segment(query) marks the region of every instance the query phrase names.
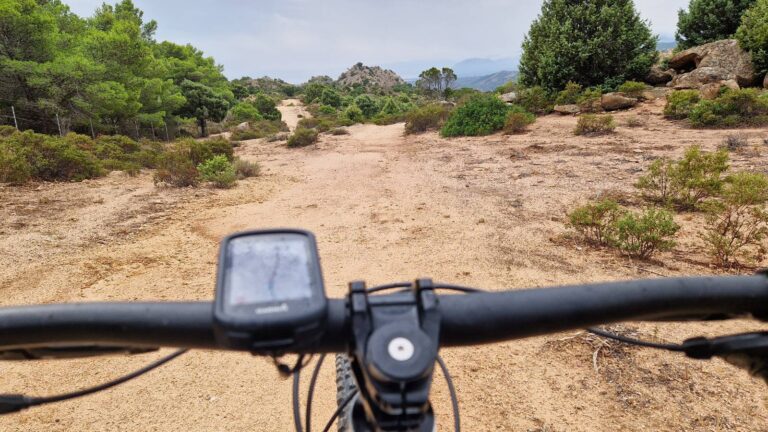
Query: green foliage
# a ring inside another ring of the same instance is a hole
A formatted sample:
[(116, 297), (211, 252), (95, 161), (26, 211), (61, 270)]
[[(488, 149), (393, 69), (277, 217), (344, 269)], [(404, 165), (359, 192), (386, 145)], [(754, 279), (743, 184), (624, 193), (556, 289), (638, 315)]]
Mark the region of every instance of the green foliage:
[(264, 138), (267, 137), (272, 136), (280, 132), (284, 132), (288, 130), (287, 125), (281, 121), (262, 120), (249, 123), (249, 129), (242, 130), (236, 129), (231, 130), (230, 140), (235, 141), (240, 141)]
[(736, 33), (736, 37), (743, 48), (751, 53), (753, 63), (757, 70), (759, 75), (768, 73), (768, 0), (757, 0), (753, 6), (743, 15), (741, 25)]
[(688, 10), (679, 10), (676, 38), (679, 48), (684, 49), (732, 37), (739, 27), (744, 13), (756, 0), (690, 0)]
[(615, 241), (617, 229), (616, 224), (617, 220), (623, 215), (623, 211), (616, 201), (606, 199), (578, 207), (568, 214), (569, 224), (589, 243), (594, 245), (605, 246), (611, 245)]
[(495, 95), (491, 94), (480, 94), (470, 98), (467, 102), (459, 106), (451, 113), (441, 131), (441, 135), (446, 137), (461, 136), (472, 136), (487, 135), (500, 130), (504, 127), (509, 109), (506, 104)]
[(731, 127), (743, 125), (759, 126), (768, 125), (768, 93), (762, 93), (756, 89), (746, 89), (732, 90), (728, 89), (715, 99), (711, 100), (700, 100), (690, 111), (688, 117), (693, 127)]
[(224, 155), (218, 155), (201, 163), (197, 166), (197, 170), (202, 180), (211, 183), (214, 187), (221, 188), (230, 188), (235, 185), (237, 178), (235, 167)]
[(616, 126), (613, 117), (610, 115), (602, 115), (584, 114), (578, 117), (577, 125), (574, 131), (574, 135), (596, 136), (611, 133), (614, 131)]
[(516, 81), (508, 81), (508, 82), (498, 87), (494, 90), (495, 93), (500, 94), (504, 94), (512, 92), (518, 91), (520, 87)]
[(4, 182), (22, 183), (32, 178), (47, 181), (79, 181), (100, 176), (104, 173), (101, 165), (96, 157), (91, 153), (81, 148), (74, 142), (60, 137), (38, 134), (31, 131), (26, 131), (0, 138), (0, 172)]
[(292, 148), (299, 147), (304, 147), (312, 144), (318, 141), (318, 133), (316, 130), (307, 128), (297, 128), (288, 140), (287, 146)]
[(222, 116), (233, 95), (220, 67), (192, 46), (182, 46), (167, 42), (157, 43), (152, 39), (158, 23), (143, 20), (143, 12), (135, 7), (130, 0), (121, 0), (114, 5), (103, 4), (89, 19), (80, 18), (60, 1), (6, 0), (0, 4), (0, 99), (14, 104), (18, 117), (37, 120), (26, 120), (25, 126), (39, 132), (58, 132), (50, 120), (57, 113), (65, 129), (90, 133), (91, 122), (97, 132), (135, 131), (136, 124), (158, 127), (179, 116), (208, 120)]
[(154, 183), (157, 185), (165, 185), (175, 187), (181, 187), (194, 186), (198, 184), (200, 179), (195, 163), (192, 161), (190, 148), (187, 142), (178, 142), (170, 149), (160, 157), (157, 170), (154, 175)]
[(371, 118), (376, 115), (379, 111), (379, 107), (375, 100), (369, 95), (365, 94), (355, 97), (355, 106), (357, 106), (366, 118)]
[(522, 84), (542, 86), (552, 91), (563, 89), (570, 80), (585, 87), (601, 85), (607, 82), (613, 82), (617, 85), (626, 80), (643, 78), (657, 58), (656, 46), (657, 38), (652, 35), (648, 23), (640, 18), (631, 0), (601, 0), (582, 2), (567, 0), (545, 0), (540, 14), (533, 23), (523, 43), (523, 52), (520, 64), (520, 80)]
[(636, 81), (626, 81), (618, 87), (618, 91), (624, 93), (628, 96), (637, 98), (641, 97), (642, 93), (649, 87), (645, 83)]
[(335, 108), (341, 107), (341, 97), (339, 93), (331, 88), (324, 88), (319, 99), (319, 101), (321, 104)]
[(728, 151), (722, 150), (712, 153), (705, 153), (697, 146), (691, 146), (685, 153), (682, 159), (675, 161), (664, 159), (655, 160), (650, 166), (648, 173), (637, 181), (636, 187), (644, 191), (647, 198), (664, 205), (674, 205), (683, 210), (693, 210), (699, 208), (704, 200), (719, 194), (723, 186), (722, 174), (728, 169)]
[(263, 118), (259, 111), (253, 104), (246, 102), (240, 102), (231, 109), (229, 114), (231, 118), (232, 123), (238, 124), (244, 122), (249, 122), (263, 120)]
[(759, 261), (765, 256), (767, 247), (763, 242), (768, 236), (768, 212), (764, 206), (768, 198), (768, 176), (757, 173), (740, 172), (728, 177), (720, 201), (712, 202), (706, 207), (709, 212), (705, 229), (701, 236), (710, 255), (716, 264), (722, 267), (731, 267), (743, 261), (749, 263)]
[(578, 104), (583, 88), (580, 84), (569, 81), (563, 90), (559, 92), (555, 102), (556, 105), (561, 105)]
[(406, 116), (405, 133), (410, 134), (425, 132), (428, 130), (440, 129), (443, 125), (451, 112), (449, 108), (440, 104), (429, 104), (409, 112)]
[(266, 95), (260, 93), (255, 95), (252, 102), (253, 104), (264, 119), (269, 120), (276, 121), (280, 121), (282, 118), (280, 111), (277, 108), (276, 103), (274, 99)]
[(681, 227), (674, 222), (673, 215), (667, 210), (650, 208), (639, 214), (628, 212), (621, 216), (616, 222), (616, 247), (629, 255), (642, 259), (649, 259), (656, 251), (666, 251), (672, 249), (675, 243), (672, 239)]
[(334, 116), (338, 113), (337, 112), (336, 108), (333, 107), (328, 105), (322, 105), (317, 108), (317, 112), (319, 115), (326, 116)]
[(601, 99), (602, 95), (602, 90), (598, 88), (590, 88), (585, 90), (578, 98), (577, 102), (582, 112), (587, 113), (594, 113), (602, 111)]
[(665, 117), (672, 119), (684, 119), (688, 117), (694, 107), (701, 99), (700, 93), (696, 90), (681, 90), (679, 91), (675, 91), (667, 95), (667, 102), (664, 111)]
[(526, 111), (522, 107), (516, 106), (512, 106), (510, 109), (505, 122), (504, 128), (504, 132), (508, 134), (516, 134), (525, 131), (528, 126), (534, 123), (536, 119), (534, 115)]
[(550, 113), (553, 109), (554, 103), (549, 92), (540, 86), (536, 86), (528, 88), (523, 88), (519, 90), (517, 104), (524, 108), (527, 111), (538, 115)]
[(259, 176), (261, 169), (259, 164), (255, 162), (251, 162), (240, 158), (235, 158), (234, 163), (234, 168), (238, 179), (242, 179)]
[(302, 102), (307, 105), (319, 100), (322, 94), (329, 87), (318, 82), (310, 82), (304, 86), (303, 91)]
[(232, 161), (234, 157), (233, 154), (234, 151), (231, 142), (221, 137), (218, 137), (213, 139), (198, 141), (199, 140), (187, 139), (180, 142), (189, 148), (189, 155), (193, 164), (197, 165), (215, 157), (216, 156), (224, 156), (228, 161)]
[(338, 136), (344, 135), (348, 135), (351, 133), (345, 128), (335, 128), (330, 131), (331, 135)]
[(343, 113), (343, 118), (347, 120), (353, 124), (356, 123), (363, 123), (366, 119), (364, 114), (362, 110), (356, 105), (350, 105)]

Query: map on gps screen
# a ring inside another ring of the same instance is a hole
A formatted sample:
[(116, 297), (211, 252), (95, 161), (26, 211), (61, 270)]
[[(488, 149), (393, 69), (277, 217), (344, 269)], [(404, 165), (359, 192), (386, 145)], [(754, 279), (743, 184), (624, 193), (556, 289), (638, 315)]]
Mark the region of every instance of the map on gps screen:
[(228, 244), (229, 264), (225, 278), (229, 294), (225, 304), (229, 307), (252, 304), (260, 304), (308, 298), (312, 295), (310, 242), (301, 234), (277, 233), (235, 238)]

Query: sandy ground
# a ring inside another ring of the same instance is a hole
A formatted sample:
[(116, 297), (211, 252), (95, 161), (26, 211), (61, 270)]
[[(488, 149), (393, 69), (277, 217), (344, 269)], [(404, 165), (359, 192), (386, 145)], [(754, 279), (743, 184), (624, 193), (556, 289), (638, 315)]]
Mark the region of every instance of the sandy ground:
[[(179, 300), (212, 298), (217, 241), (229, 232), (251, 228), (295, 226), (317, 233), (329, 296), (342, 297), (347, 281), (362, 278), (377, 284), (429, 275), (437, 280), (498, 289), (647, 277), (714, 273), (695, 237), (700, 215), (681, 215), (676, 218), (684, 227), (678, 247), (653, 262), (633, 262), (614, 253), (586, 248), (569, 239), (564, 213), (578, 203), (607, 191), (632, 192), (632, 184), (652, 159), (664, 155), (680, 155), (690, 143), (713, 149), (732, 131), (695, 131), (661, 119), (661, 104), (649, 104), (617, 116), (620, 126), (630, 115), (643, 119), (645, 127), (631, 129), (621, 126), (613, 136), (598, 138), (573, 137), (574, 117), (549, 116), (539, 119), (526, 135), (443, 140), (434, 133), (404, 137), (402, 124), (388, 126), (356, 125), (347, 136), (323, 136), (316, 146), (289, 150), (278, 142), (246, 141), (238, 148), (239, 156), (262, 163), (264, 174), (230, 190), (153, 188), (150, 172), (131, 179), (120, 174), (77, 184), (38, 184), (20, 188), (0, 187), (0, 285), (4, 305), (104, 300)], [(675, 355), (608, 344), (576, 332), (487, 346), (442, 351), (459, 391), (464, 430), (573, 431), (657, 430), (662, 431), (764, 431), (768, 422), (764, 385), (720, 361), (697, 362)], [(0, 417), (1, 431), (172, 431), (291, 430), (290, 383), (280, 379), (269, 361), (245, 355), (215, 352), (192, 352), (140, 379), (86, 398)], [(131, 357), (1, 364), (0, 392), (47, 395), (95, 384), (139, 367), (162, 353)], [(755, 321), (711, 324), (630, 324), (623, 328), (643, 337), (666, 341), (762, 328)], [(322, 372), (313, 424), (323, 425), (335, 407), (332, 366)], [(450, 411), (444, 382), (437, 375), (432, 397), (442, 430), (450, 430)], [(733, 155), (735, 167), (766, 170), (766, 155)], [(295, 100), (281, 105), (285, 120), (293, 127), (302, 109)], [(766, 130), (740, 130), (757, 146), (768, 134)]]

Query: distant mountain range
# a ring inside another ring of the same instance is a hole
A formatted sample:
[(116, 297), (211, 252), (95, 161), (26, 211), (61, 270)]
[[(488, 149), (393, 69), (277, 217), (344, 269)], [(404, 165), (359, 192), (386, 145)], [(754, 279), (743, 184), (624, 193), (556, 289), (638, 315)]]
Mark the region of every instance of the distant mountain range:
[(518, 72), (516, 71), (501, 71), (492, 74), (480, 76), (471, 76), (465, 77), (459, 76), (457, 80), (453, 83), (452, 88), (471, 88), (482, 91), (491, 91), (504, 84), (517, 78)]

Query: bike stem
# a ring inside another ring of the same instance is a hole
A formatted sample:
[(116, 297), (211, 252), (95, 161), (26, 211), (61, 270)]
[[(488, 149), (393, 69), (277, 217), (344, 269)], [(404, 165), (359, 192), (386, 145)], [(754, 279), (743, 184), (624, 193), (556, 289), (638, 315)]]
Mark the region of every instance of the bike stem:
[(434, 416), (429, 400), (430, 389), (438, 350), (440, 315), (437, 298), (431, 279), (418, 279), (412, 289), (385, 296), (370, 296), (363, 281), (349, 283), (349, 306), (352, 323), (353, 343), (351, 355), (351, 365), (360, 393), (352, 413), (357, 432), (361, 430), (382, 431), (432, 431), (434, 427)]

